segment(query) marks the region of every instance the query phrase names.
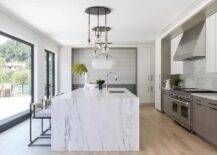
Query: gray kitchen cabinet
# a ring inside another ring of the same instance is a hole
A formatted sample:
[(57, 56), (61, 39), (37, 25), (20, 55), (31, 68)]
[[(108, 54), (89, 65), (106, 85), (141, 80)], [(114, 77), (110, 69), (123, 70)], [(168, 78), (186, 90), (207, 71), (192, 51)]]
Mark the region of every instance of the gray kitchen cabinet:
[(198, 135), (202, 136), (206, 136), (205, 135), (206, 120), (205, 116), (207, 108), (205, 105), (205, 100), (201, 98), (195, 97), (193, 100), (193, 127), (194, 133), (195, 131)]
[(217, 145), (217, 101), (210, 100), (202, 98), (196, 97), (194, 97), (193, 102), (193, 131), (208, 141), (216, 145)]
[(217, 101), (209, 100), (207, 100), (207, 108), (206, 115), (207, 125), (206, 132), (206, 136), (205, 138), (212, 143), (216, 145), (217, 145)]
[(168, 90), (163, 90), (162, 93), (162, 98), (163, 106), (163, 110), (166, 114), (170, 116), (171, 114), (172, 107), (170, 101), (169, 96), (168, 92), (169, 94)]

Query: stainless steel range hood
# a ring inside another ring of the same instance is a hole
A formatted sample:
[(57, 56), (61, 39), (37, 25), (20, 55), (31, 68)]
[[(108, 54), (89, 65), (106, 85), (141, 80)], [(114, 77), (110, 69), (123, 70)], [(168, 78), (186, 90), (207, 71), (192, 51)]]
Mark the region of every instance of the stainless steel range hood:
[(205, 58), (206, 54), (206, 40), (205, 26), (205, 22), (202, 22), (188, 30), (184, 32), (181, 39), (177, 49), (174, 55), (173, 60), (178, 61), (191, 61), (203, 58)]

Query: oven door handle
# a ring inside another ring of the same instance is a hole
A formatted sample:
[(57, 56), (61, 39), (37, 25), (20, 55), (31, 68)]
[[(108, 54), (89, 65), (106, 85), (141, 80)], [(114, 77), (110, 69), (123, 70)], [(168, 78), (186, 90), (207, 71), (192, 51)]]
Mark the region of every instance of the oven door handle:
[(181, 101), (174, 98), (170, 97), (172, 100), (185, 104), (187, 106), (189, 106), (189, 103), (187, 102)]

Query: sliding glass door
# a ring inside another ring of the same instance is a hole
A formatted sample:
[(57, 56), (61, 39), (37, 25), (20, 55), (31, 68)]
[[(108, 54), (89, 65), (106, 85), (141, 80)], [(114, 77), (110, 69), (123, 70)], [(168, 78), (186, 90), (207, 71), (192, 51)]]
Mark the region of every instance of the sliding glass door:
[(12, 120), (9, 118), (16, 118), (15, 115), (23, 116), (20, 114), (29, 113), (29, 108), (30, 102), (33, 102), (33, 45), (27, 42), (20, 39), (4, 33), (0, 31), (0, 122), (7, 122), (7, 120)]
[(52, 96), (54, 96), (55, 92), (55, 55), (54, 53), (47, 50), (45, 50), (45, 76), (46, 74), (45, 81), (45, 96), (48, 98)]

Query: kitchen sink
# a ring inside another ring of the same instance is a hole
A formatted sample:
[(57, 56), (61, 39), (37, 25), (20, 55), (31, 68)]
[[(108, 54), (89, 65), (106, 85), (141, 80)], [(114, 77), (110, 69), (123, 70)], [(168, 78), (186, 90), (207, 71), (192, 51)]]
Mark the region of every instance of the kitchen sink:
[(121, 91), (115, 90), (110, 90), (109, 93), (124, 93), (126, 91), (119, 90)]

